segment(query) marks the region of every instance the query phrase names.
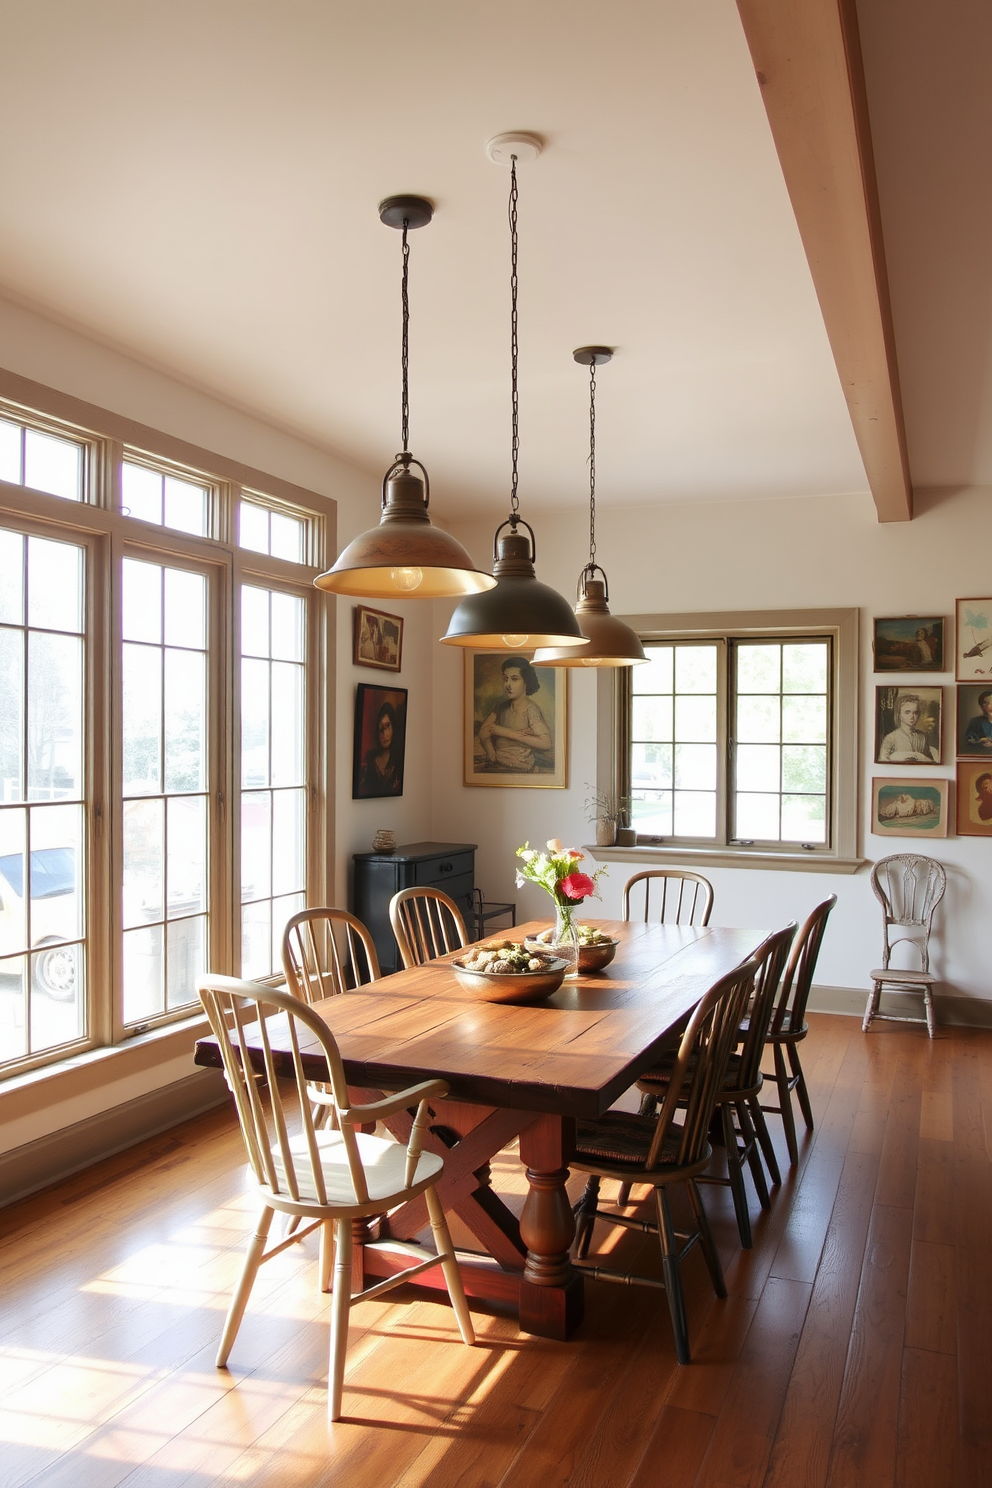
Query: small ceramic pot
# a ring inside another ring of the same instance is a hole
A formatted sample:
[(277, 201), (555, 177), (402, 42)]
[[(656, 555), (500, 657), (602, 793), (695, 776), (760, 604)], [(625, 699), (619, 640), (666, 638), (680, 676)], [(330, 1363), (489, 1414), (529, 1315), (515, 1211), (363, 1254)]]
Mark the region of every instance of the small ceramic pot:
[(375, 834), (372, 844), (373, 852), (392, 853), (396, 846), (396, 837), (393, 831), (386, 829), (378, 829)]

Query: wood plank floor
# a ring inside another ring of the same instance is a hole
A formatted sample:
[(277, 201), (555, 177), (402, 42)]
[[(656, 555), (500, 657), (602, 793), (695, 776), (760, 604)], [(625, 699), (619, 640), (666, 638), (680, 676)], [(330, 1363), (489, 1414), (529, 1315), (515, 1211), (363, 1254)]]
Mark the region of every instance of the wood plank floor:
[[(460, 1342), (448, 1307), (411, 1288), (354, 1308), (342, 1423), (326, 1424), (327, 1299), (316, 1292), (315, 1248), (309, 1239), (263, 1267), (227, 1373), (212, 1366), (218, 1334), (253, 1213), (244, 1191), (241, 1145), (229, 1111), (216, 1112), (128, 1151), (0, 1214), (0, 1484), (74, 1488), (203, 1488), (207, 1485), (337, 1485), (341, 1488), (801, 1488), (992, 1488), (992, 1033), (944, 1028), (931, 1044), (922, 1029), (882, 1023), (864, 1037), (857, 1019), (819, 1015), (802, 1050), (818, 1125), (790, 1171), (778, 1118), (770, 1118), (785, 1180), (765, 1215), (752, 1198), (753, 1250), (740, 1251), (728, 1191), (707, 1186), (704, 1195), (725, 1264), (730, 1297), (716, 1302), (697, 1251), (684, 1264), (694, 1363), (676, 1365), (663, 1294), (587, 1282), (587, 1317), (579, 1338), (566, 1345), (522, 1336), (510, 1320), (475, 1310), (479, 1343), (469, 1351)], [(615, 1248), (636, 1266), (655, 1264), (651, 1240), (628, 1233)], [(512, 1153), (493, 1165), (496, 1187), (520, 1196), (522, 1175)]]

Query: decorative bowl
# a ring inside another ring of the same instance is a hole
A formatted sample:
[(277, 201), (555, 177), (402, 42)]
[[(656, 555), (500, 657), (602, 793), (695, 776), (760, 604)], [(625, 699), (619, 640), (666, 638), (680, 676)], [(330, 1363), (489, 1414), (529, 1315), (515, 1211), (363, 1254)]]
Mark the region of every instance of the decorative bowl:
[(559, 958), (550, 958), (543, 970), (535, 972), (494, 972), (469, 970), (456, 960), (449, 963), (461, 987), (477, 1000), (501, 1003), (523, 1003), (540, 1000), (551, 995), (562, 983), (568, 964)]
[[(601, 970), (611, 963), (615, 957), (619, 941), (614, 939), (605, 941), (592, 945), (579, 945), (578, 972), (583, 973), (591, 973)], [(526, 937), (525, 945), (528, 949), (547, 950), (547, 944), (536, 937)]]

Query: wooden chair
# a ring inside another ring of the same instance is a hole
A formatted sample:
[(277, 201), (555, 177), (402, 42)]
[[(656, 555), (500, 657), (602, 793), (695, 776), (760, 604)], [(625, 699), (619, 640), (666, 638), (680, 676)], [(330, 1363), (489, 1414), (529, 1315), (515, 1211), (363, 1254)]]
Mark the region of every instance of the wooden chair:
[(791, 1165), (798, 1164), (798, 1148), (791, 1092), (796, 1092), (807, 1129), (812, 1131), (814, 1127), (811, 1105), (797, 1045), (807, 1037), (806, 1008), (816, 964), (828, 917), (836, 902), (836, 895), (830, 895), (813, 910), (798, 932), (781, 984), (781, 989), (765, 1038), (765, 1047), (772, 1047), (775, 1072), (765, 1077), (776, 1082), (779, 1102), (777, 1106), (761, 1103), (762, 1112), (781, 1114)]
[[(646, 923), (653, 919), (663, 923), (704, 926), (708, 924), (714, 897), (712, 885), (703, 876), (687, 870), (663, 868), (643, 871), (632, 876), (623, 887), (622, 916), (625, 921), (631, 921), (631, 901), (643, 894), (643, 915), (639, 917)], [(653, 900), (656, 913), (651, 913)]]
[[(592, 1122), (579, 1121), (571, 1166), (591, 1174), (576, 1210), (575, 1264), (599, 1279), (662, 1288), (666, 1291), (678, 1360), (689, 1363), (689, 1340), (680, 1271), (681, 1262), (694, 1244), (699, 1241), (717, 1297), (726, 1297), (726, 1284), (695, 1180), (711, 1157), (708, 1131), (743, 1014), (753, 990), (757, 964), (753, 957), (712, 986), (693, 1012), (674, 1060), (671, 1080), (658, 1116), (611, 1112)], [(614, 1271), (586, 1258), (595, 1219), (643, 1232), (646, 1228), (659, 1234), (664, 1280)], [(619, 1180), (621, 1184), (644, 1183), (654, 1188), (656, 1207), (655, 1224), (598, 1207), (600, 1181), (604, 1176)], [(695, 1225), (688, 1234), (677, 1233), (672, 1226), (667, 1190), (674, 1183), (684, 1183)], [(674, 1120), (681, 1104), (681, 1120)]]
[[(698, 1181), (725, 1184), (731, 1188), (742, 1248), (751, 1248), (752, 1240), (744, 1173), (745, 1163), (750, 1169), (760, 1206), (768, 1210), (770, 1203), (761, 1157), (763, 1153), (773, 1184), (782, 1182), (777, 1160), (758, 1099), (763, 1081), (761, 1066), (766, 1031), (796, 930), (795, 921), (769, 936), (752, 955), (757, 967), (753, 995), (738, 1037), (740, 1043), (729, 1059), (725, 1079), (715, 1101), (720, 1114), (728, 1171), (726, 1177), (708, 1175)], [(650, 1115), (666, 1096), (676, 1063), (671, 1058), (643, 1075), (636, 1083), (645, 1096), (641, 1110)], [(624, 1204), (628, 1197), (621, 1191), (617, 1201)]]
[[(349, 1312), (354, 1302), (376, 1296), (436, 1265), (441, 1265), (463, 1342), (471, 1345), (475, 1336), (444, 1214), (434, 1186), (443, 1168), (443, 1159), (421, 1148), (430, 1119), (429, 1102), (447, 1094), (447, 1084), (433, 1079), (364, 1106), (350, 1106), (341, 1058), (331, 1032), (312, 1008), (291, 994), (222, 976), (208, 976), (197, 981), (197, 989), (221, 1051), (226, 1077), (233, 1094), (261, 1212), (226, 1319), (216, 1360), (218, 1368), (226, 1366), (260, 1265), (317, 1228), (321, 1229), (320, 1272), (322, 1290), (329, 1290), (333, 1256), (334, 1276), (328, 1385), (329, 1419), (340, 1419)], [(382, 1213), (423, 1193), (438, 1253), (425, 1258), (421, 1248), (398, 1241), (383, 1242), (390, 1250), (408, 1253), (414, 1262), (409, 1268), (351, 1297), (353, 1221)], [(316, 1127), (309, 1108), (314, 1088), (304, 1073), (299, 1048), (321, 1049), (327, 1066), (327, 1101), (335, 1106), (336, 1127)], [(415, 1105), (418, 1109), (407, 1147), (361, 1131), (359, 1126)], [(266, 1241), (275, 1211), (311, 1222), (266, 1250)], [(292, 1055), (273, 1056), (267, 1020), (275, 1014), (292, 1032)], [(253, 1076), (246, 1029), (262, 1044), (265, 1085)]]
[[(895, 854), (877, 862), (871, 871), (871, 885), (883, 909), (883, 966), (871, 972), (872, 985), (863, 1022), (863, 1030), (867, 1032), (873, 1019), (926, 1023), (929, 1037), (934, 1038), (935, 1024), (932, 989), (937, 978), (929, 972), (929, 942), (934, 911), (946, 891), (946, 874), (942, 864), (928, 857), (914, 854)], [(879, 997), (884, 987), (923, 992), (924, 1017), (878, 1012)], [(922, 964), (919, 970), (890, 967), (891, 950), (901, 941), (916, 947)], [(892, 929), (916, 931), (921, 933), (891, 936)]]
[(413, 887), (400, 891), (392, 897), (389, 907), (389, 918), (405, 969), (417, 966), (471, 943), (464, 918), (457, 904), (443, 891), (428, 887)]
[(301, 911), (291, 917), (285, 927), (282, 946), (282, 962), (289, 990), (305, 1002), (312, 1003), (378, 979), (381, 975), (377, 954), (369, 931), (359, 919), (347, 911), (329, 907), (316, 907)]

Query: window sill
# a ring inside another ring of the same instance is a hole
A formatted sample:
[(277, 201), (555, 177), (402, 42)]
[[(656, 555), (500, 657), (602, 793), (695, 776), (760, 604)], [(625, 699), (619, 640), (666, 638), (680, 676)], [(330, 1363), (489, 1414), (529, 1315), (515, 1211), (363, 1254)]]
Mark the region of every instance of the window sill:
[(659, 845), (640, 845), (632, 847), (583, 845), (582, 850), (597, 861), (636, 863), (646, 866), (675, 862), (693, 867), (750, 868), (849, 875), (856, 873), (867, 860), (860, 858), (848, 858), (811, 852), (787, 852), (718, 848), (689, 848)]

